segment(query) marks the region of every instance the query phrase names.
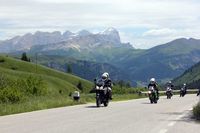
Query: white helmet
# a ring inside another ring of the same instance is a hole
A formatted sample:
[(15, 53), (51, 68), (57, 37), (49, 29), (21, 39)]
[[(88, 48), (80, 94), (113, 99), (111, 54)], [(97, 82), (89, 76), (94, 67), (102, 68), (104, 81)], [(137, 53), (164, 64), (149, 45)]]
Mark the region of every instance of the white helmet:
[(186, 83), (182, 84), (185, 86), (186, 86)]
[(151, 82), (156, 82), (155, 78), (151, 78), (150, 81)]
[(102, 79), (104, 79), (104, 80), (108, 78), (109, 78), (109, 74), (106, 72), (105, 71), (102, 75)]
[(173, 82), (170, 81), (167, 83), (171, 84)]

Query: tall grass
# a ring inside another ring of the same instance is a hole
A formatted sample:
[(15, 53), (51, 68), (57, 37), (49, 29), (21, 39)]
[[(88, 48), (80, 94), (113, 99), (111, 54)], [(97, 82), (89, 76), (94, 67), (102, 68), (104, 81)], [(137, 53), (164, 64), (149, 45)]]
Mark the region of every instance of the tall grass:
[(200, 102), (195, 106), (193, 108), (193, 114), (196, 119), (200, 121)]
[(43, 96), (44, 97), (32, 97), (32, 99), (28, 99), (27, 101), (23, 102), (16, 103), (12, 104), (8, 104), (4, 103), (5, 104), (0, 104), (0, 115), (5, 115), (19, 113), (24, 112), (28, 112), (38, 110), (53, 108), (59, 107), (73, 105), (77, 104), (81, 104), (85, 103), (81, 101), (79, 102), (74, 102), (70, 97), (58, 96), (47, 97)]

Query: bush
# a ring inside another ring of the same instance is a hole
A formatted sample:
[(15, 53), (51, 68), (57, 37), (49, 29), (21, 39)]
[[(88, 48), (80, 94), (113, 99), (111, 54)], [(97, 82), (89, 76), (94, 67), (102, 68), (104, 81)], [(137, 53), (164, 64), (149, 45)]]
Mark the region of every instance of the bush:
[(16, 103), (23, 100), (23, 99), (27, 98), (31, 96), (39, 96), (46, 95), (47, 93), (47, 88), (45, 83), (41, 78), (30, 76), (29, 77), (25, 79), (11, 80), (2, 74), (0, 74), (0, 103)]
[(5, 61), (5, 59), (0, 59), (0, 63), (6, 62)]
[(198, 120), (200, 120), (200, 102), (195, 106), (193, 108), (193, 113), (194, 117)]
[(14, 66), (12, 66), (11, 69), (13, 70), (17, 70), (18, 68)]
[(6, 76), (0, 73), (0, 89), (2, 89), (8, 86), (9, 85), (9, 81)]
[(139, 94), (140, 91), (145, 91), (145, 88), (124, 88), (126, 87), (122, 88), (119, 86), (114, 86), (112, 92), (113, 90), (113, 94)]
[(82, 91), (83, 91), (83, 87), (81, 81), (79, 81), (77, 85), (77, 88)]
[(47, 92), (47, 88), (43, 80), (41, 79), (43, 78), (38, 78), (31, 76), (30, 76), (25, 80), (20, 82), (22, 82), (22, 86), (23, 85), (25, 86), (23, 87), (27, 94), (28, 92), (29, 94), (38, 96), (41, 95), (45, 95)]
[(12, 88), (8, 87), (10, 88), (5, 88), (1, 90), (0, 91), (0, 102), (3, 103), (16, 103), (22, 100), (23, 98), (23, 96), (20, 92), (20, 91), (14, 88)]

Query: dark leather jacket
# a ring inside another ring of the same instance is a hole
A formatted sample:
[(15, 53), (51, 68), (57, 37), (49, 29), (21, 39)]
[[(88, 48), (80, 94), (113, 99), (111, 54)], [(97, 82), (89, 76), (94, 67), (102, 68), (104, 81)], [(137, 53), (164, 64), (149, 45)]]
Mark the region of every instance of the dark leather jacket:
[(153, 86), (155, 89), (156, 90), (158, 91), (158, 88), (156, 83), (149, 83), (148, 88), (151, 86)]
[(112, 88), (112, 82), (110, 78), (108, 78), (108, 79), (104, 81), (104, 87), (108, 87)]

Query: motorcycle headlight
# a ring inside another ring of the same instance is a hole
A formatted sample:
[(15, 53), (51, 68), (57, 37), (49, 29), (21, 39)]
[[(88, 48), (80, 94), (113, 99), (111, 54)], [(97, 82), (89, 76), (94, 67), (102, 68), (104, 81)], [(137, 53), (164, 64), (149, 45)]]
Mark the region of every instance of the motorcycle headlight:
[(103, 90), (103, 86), (102, 87), (101, 85), (100, 90)]
[(148, 91), (149, 94), (151, 94), (151, 91)]

